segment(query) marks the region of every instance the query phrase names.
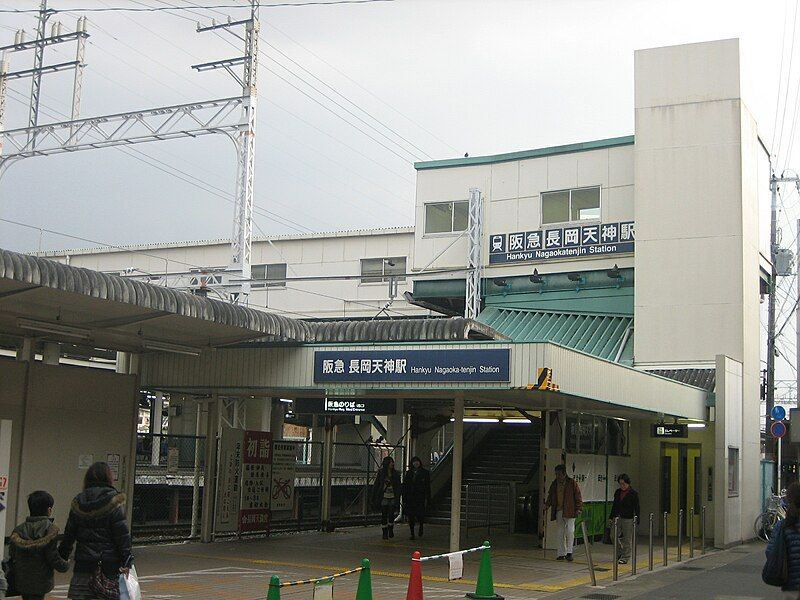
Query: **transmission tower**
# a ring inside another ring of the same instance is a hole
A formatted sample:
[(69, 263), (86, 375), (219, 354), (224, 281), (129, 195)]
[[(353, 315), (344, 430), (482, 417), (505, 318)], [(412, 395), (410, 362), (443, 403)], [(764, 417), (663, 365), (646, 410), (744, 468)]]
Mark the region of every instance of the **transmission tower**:
[[(41, 0), (35, 40), (26, 41), (24, 31), (16, 31), (14, 43), (0, 48), (0, 179), (11, 164), (27, 158), (180, 138), (192, 138), (212, 134), (225, 134), (235, 143), (237, 154), (236, 194), (231, 258), (226, 275), (219, 286), (221, 293), (233, 302), (247, 304), (250, 290), (253, 195), (259, 24), (257, 1), (252, 0), (250, 18), (197, 28), (198, 33), (223, 29), (244, 42), (244, 55), (192, 66), (199, 72), (223, 68), (241, 85), (242, 95), (87, 118), (79, 118), (86, 40), (89, 36), (85, 17), (79, 17), (75, 32), (63, 33), (61, 23), (53, 24), (49, 36), (45, 37), (47, 21), (56, 11), (47, 8), (47, 0)], [(38, 117), (43, 75), (75, 69), (70, 120), (42, 125)], [(4, 112), (8, 80), (32, 78), (28, 127), (8, 130), (4, 128)], [(45, 49), (50, 45), (76, 41), (75, 61), (45, 65)], [(7, 55), (34, 49), (34, 68), (11, 72)], [(244, 27), (244, 37), (233, 31), (237, 27)], [(242, 76), (233, 71), (236, 66), (243, 66)]]

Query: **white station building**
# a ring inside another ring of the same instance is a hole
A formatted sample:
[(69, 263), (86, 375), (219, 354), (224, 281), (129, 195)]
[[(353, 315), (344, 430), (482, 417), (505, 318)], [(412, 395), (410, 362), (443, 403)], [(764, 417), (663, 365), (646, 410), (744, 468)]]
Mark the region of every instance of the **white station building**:
[[(276, 399), (365, 398), (396, 401), (394, 415), (385, 419), (389, 436), (405, 431), (405, 424), (444, 415), (455, 419), (454, 465), (466, 453), (459, 438), (464, 414), (494, 418), (502, 428), (506, 413), (539, 423), (532, 489), (546, 490), (555, 465), (564, 461), (583, 486), (590, 520), (601, 528), (618, 473), (627, 472), (642, 492), (643, 512), (668, 513), (668, 533), (677, 534), (680, 509), (686, 515), (681, 526), (698, 534), (702, 525), (719, 548), (749, 539), (761, 504), (759, 385), (761, 347), (760, 306), (770, 272), (762, 196), (768, 191), (769, 159), (741, 93), (739, 43), (735, 39), (637, 51), (635, 57), (635, 134), (492, 156), (449, 159), (417, 163), (415, 227), (291, 236), (254, 241), (250, 308), (324, 327), (327, 320), (372, 319), (381, 332), (367, 338), (276, 335), (267, 340), (262, 329), (236, 340), (182, 333), (181, 343), (198, 349), (198, 357), (168, 351), (171, 347), (120, 341), (114, 348), (127, 353), (122, 371), (136, 374), (139, 388), (170, 394), (176, 404), (199, 395), (218, 403), (235, 396), (271, 406), (248, 412), (247, 428), (274, 428)], [(78, 271), (89, 269), (159, 286), (190, 288), (211, 299), (229, 255), (228, 240), (141, 246), (123, 250), (75, 250), (40, 254)], [(459, 333), (413, 338), (395, 332), (422, 317), (463, 317), (469, 268), (470, 190), (481, 191), (481, 313)], [(22, 295), (0, 299), (0, 332), (22, 345), (26, 336), (13, 322), (29, 310)], [(12, 391), (0, 396), (0, 417), (7, 418), (18, 404)], [(453, 513), (460, 509), (461, 468), (452, 470)], [(436, 431), (413, 437), (416, 453), (424, 456)], [(550, 369), (557, 389), (535, 390), (542, 369)], [(218, 435), (217, 419), (207, 419), (209, 436)], [(20, 282), (19, 277), (6, 267), (6, 280)]]

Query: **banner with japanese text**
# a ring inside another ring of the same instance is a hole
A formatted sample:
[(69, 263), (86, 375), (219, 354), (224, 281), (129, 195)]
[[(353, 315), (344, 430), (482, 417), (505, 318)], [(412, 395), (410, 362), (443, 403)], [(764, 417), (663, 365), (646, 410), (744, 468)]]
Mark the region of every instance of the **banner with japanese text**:
[(247, 430), (243, 432), (243, 445), (241, 495), (241, 501), (239, 515), (239, 531), (243, 532), (262, 531), (267, 531), (269, 527), (270, 501), (270, 494), (272, 479), (273, 450), (272, 445), (272, 433), (268, 432)]

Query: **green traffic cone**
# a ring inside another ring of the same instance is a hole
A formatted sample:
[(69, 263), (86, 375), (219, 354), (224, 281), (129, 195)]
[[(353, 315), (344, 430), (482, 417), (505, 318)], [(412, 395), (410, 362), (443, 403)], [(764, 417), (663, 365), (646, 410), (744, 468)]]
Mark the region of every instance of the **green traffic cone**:
[(268, 591), (267, 600), (280, 600), (280, 582), (278, 576), (273, 575), (270, 580)]
[(371, 576), (370, 561), (367, 559), (362, 559), (362, 569), (360, 573), (355, 600), (372, 600), (372, 593)]
[(490, 543), (486, 540), (484, 544), (475, 593), (467, 593), (466, 597), (476, 600), (503, 600), (502, 596), (495, 594), (493, 584), (493, 576), (492, 572)]

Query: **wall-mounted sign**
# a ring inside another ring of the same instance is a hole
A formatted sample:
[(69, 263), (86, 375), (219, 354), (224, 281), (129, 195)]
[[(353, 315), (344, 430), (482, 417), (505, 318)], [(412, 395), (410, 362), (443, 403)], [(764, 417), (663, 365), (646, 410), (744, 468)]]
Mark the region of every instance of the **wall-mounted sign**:
[(685, 424), (653, 424), (651, 427), (651, 437), (658, 438), (688, 438), (688, 426)]
[(344, 398), (297, 398), (293, 404), (293, 412), (300, 414), (357, 414), (380, 415), (391, 415), (396, 414), (397, 400), (392, 398), (361, 398), (348, 397)]
[(509, 382), (510, 349), (485, 349), (481, 350), (418, 350), (394, 351), (315, 351), (314, 381), (318, 383), (395, 382)]
[(494, 264), (539, 261), (555, 259), (576, 258), (634, 252), (635, 233), (634, 222), (618, 222), (586, 225), (534, 231), (494, 234), (489, 236), (489, 263)]
[(297, 446), (294, 442), (274, 441), (273, 448), (272, 483), (271, 498), (271, 512), (292, 510), (294, 501), (295, 472), (297, 460)]

